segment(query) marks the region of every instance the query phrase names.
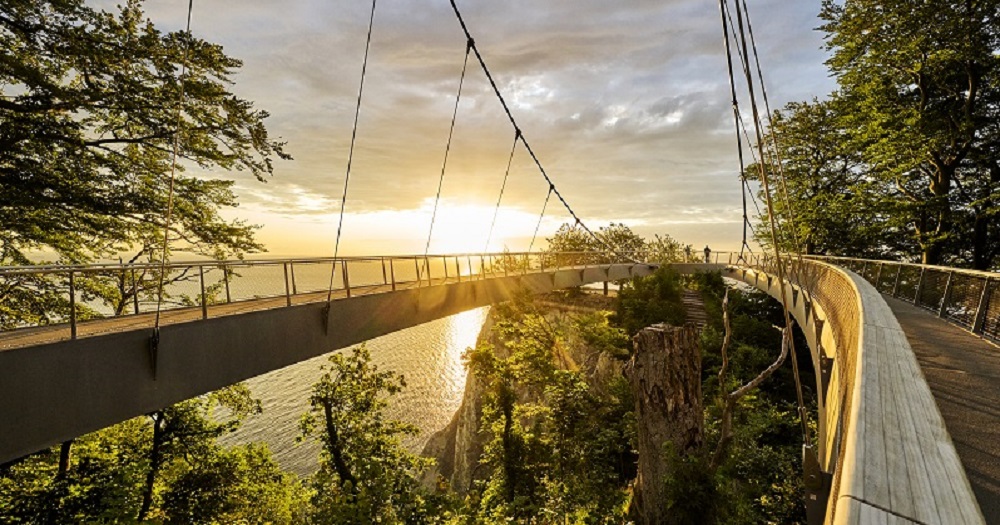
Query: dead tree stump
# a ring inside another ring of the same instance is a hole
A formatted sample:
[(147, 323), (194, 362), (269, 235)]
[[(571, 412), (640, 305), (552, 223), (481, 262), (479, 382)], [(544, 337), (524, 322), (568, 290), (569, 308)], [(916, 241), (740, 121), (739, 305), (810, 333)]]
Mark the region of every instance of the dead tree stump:
[(635, 398), (638, 441), (638, 474), (635, 486), (633, 505), (640, 525), (657, 525), (668, 523), (666, 484), (670, 466), (665, 453), (669, 442), (676, 453), (683, 455), (701, 448), (704, 418), (702, 406), (701, 377), (701, 357), (696, 331), (693, 326), (677, 327), (661, 324), (642, 329), (633, 339), (635, 352), (625, 372)]

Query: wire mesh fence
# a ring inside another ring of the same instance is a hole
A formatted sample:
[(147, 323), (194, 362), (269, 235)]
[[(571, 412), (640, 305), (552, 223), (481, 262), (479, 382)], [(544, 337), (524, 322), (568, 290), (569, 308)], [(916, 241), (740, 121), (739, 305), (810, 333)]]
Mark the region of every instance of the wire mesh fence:
[(879, 261), (833, 257), (815, 257), (834, 263), (857, 273), (875, 286), (878, 291), (930, 311), (981, 336), (996, 341), (1000, 341), (1000, 288), (997, 284), (1000, 274), (989, 272), (889, 261)]

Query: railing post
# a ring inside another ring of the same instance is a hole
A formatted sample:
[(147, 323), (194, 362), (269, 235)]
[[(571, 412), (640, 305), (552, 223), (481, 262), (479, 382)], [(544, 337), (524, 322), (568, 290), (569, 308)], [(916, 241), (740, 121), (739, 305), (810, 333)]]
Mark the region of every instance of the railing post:
[(350, 283), (349, 279), (348, 262), (346, 259), (342, 261), (342, 276), (347, 298), (350, 298), (352, 295)]
[(474, 275), (471, 262), (471, 254), (467, 254), (467, 260), (469, 272), (469, 279), (472, 280), (474, 276)]
[(139, 292), (136, 274), (134, 267), (131, 271), (132, 282), (133, 292), (133, 305), (135, 314), (139, 314), (139, 305), (138, 296)]
[(200, 290), (202, 313), (202, 318), (207, 320), (208, 316), (208, 311), (204, 277), (204, 266), (199, 264), (199, 276)]
[(876, 290), (879, 291), (879, 289), (880, 281), (884, 263), (880, 262), (878, 264), (878, 269), (876, 273), (876, 275), (875, 282), (873, 283)]
[(76, 309), (75, 286), (75, 282), (74, 271), (69, 271), (69, 291), (70, 313), (70, 327), (71, 339), (77, 339), (77, 318)]
[(987, 277), (984, 281), (983, 288), (978, 304), (972, 327), (972, 333), (982, 333), (984, 328), (990, 294), (991, 277)]
[(443, 265), (444, 271), (444, 277), (446, 281), (449, 277), (447, 258), (446, 256), (442, 256)]
[(381, 261), (383, 278), (384, 284), (389, 284), (386, 270), (386, 266), (385, 257), (380, 257)]
[(229, 274), (230, 274), (229, 270), (225, 264), (223, 264), (222, 267), (224, 278), (226, 297), (227, 304), (231, 303), (230, 282)]
[(394, 265), (392, 260), (390, 258), (389, 268), (391, 279), (391, 287), (392, 291), (396, 291), (396, 281), (394, 273)]
[(914, 300), (913, 299), (912, 303), (919, 306), (920, 302), (920, 298), (924, 283), (926, 271), (926, 268), (922, 267), (916, 288)]
[(430, 266), (429, 259), (428, 257), (424, 257), (424, 261), (426, 269), (428, 287), (432, 284), (431, 270)]
[(417, 287), (421, 286), (422, 282), (422, 278), (419, 266), (419, 261), (417, 257), (414, 257), (415, 274), (417, 282)]
[(899, 283), (900, 281), (902, 266), (902, 264), (897, 264), (897, 270), (891, 295), (894, 297), (897, 297)]
[(480, 258), (481, 274), (481, 278), (484, 279), (486, 278), (485, 265), (485, 255), (481, 253)]
[(289, 277), (289, 269), (288, 264), (286, 261), (283, 265), (284, 276), (285, 284), (286, 306), (291, 306), (291, 291)]
[(293, 296), (298, 294), (295, 274), (294, 267), (294, 262), (290, 260), (289, 264), (289, 268), (291, 280), (291, 288)]
[(944, 292), (941, 299), (941, 304), (939, 308), (938, 315), (940, 317), (944, 317), (946, 313), (951, 287), (954, 276), (954, 271), (949, 272)]
[(458, 282), (461, 282), (462, 276), (461, 278), (461, 273), (459, 256), (457, 254), (455, 257), (456, 270), (456, 274), (458, 279)]

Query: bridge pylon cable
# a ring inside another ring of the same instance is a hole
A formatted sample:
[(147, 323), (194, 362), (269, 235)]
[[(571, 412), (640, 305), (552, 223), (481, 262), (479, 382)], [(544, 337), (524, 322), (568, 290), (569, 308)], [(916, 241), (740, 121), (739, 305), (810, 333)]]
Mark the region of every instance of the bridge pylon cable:
[[(778, 227), (774, 212), (774, 207), (770, 189), (770, 182), (767, 168), (763, 162), (758, 164), (767, 206), (776, 267), (781, 288), (781, 299), (786, 328), (790, 328), (792, 324), (786, 288), (784, 285), (787, 281), (785, 264), (782, 258), (778, 235)], [(794, 342), (790, 340), (792, 363), (800, 421), (805, 444), (811, 445), (811, 440), (801, 383)], [(761, 121), (757, 104), (753, 78), (746, 69), (746, 79), (758, 148), (761, 159), (765, 158), (764, 141), (761, 132)], [(744, 62), (749, 63), (747, 48), (746, 35), (743, 22), (743, 12), (738, 0), (735, 0), (736, 15)]]
[(457, 92), (442, 165), (434, 204), (424, 254), (423, 263), (418, 272), (417, 278), (419, 282), (427, 264), (427, 255), (428, 255), (441, 194), (449, 155), (451, 147), (456, 120), (467, 70), (469, 56), (473, 43), (470, 39), (467, 43), (464, 60)]
[(739, 167), (739, 173), (741, 184), (742, 210), (743, 222), (742, 241), (739, 258), (745, 260), (744, 253), (749, 247), (747, 240), (747, 231), (750, 224), (747, 214), (747, 192), (753, 197), (749, 187), (745, 169), (745, 164), (743, 148), (743, 140), (740, 134), (740, 126), (742, 121), (739, 110), (739, 104), (736, 89), (731, 47), (729, 33), (729, 26), (726, 19), (726, 0), (720, 0), (720, 10), (727, 62), (731, 99), (731, 106), (733, 111)]
[(536, 225), (531, 242), (530, 241), (528, 252), (530, 253), (532, 249), (536, 239), (550, 199), (554, 189), (552, 186), (550, 186), (543, 204), (543, 206), (539, 216), (539, 219)]
[[(180, 140), (183, 124), (182, 110), (185, 98), (186, 80), (188, 73), (188, 63), (192, 38), (191, 27), (193, 8), (193, 0), (188, 0), (185, 33), (185, 45), (182, 57), (181, 72), (179, 79), (179, 90), (175, 108), (175, 128), (172, 139), (171, 166), (168, 190), (167, 207), (163, 228), (163, 239), (159, 269), (157, 292), (157, 300), (153, 334), (151, 341), (151, 348), (155, 354), (159, 341), (159, 333), (166, 268), (169, 255), (169, 242), (173, 216), (176, 173), (180, 146)], [(155, 357), (154, 359), (154, 375), (155, 373)]]
[[(791, 269), (797, 277), (803, 277), (799, 270), (802, 266), (802, 246), (799, 241), (796, 226), (796, 222), (791, 202), (788, 196), (787, 188), (776, 135), (771, 117), (771, 112), (767, 96), (767, 92), (761, 68), (746, 2), (743, 0), (743, 6), (742, 10), (747, 22), (747, 26), (750, 37), (750, 47), (754, 55), (754, 64), (750, 63), (744, 48), (746, 41), (741, 42), (734, 37), (734, 43), (745, 78), (751, 78), (756, 64), (756, 72), (765, 106), (768, 125), (770, 132), (766, 135), (769, 140), (765, 142), (769, 145), (765, 151), (773, 150), (774, 154), (772, 159), (770, 155), (758, 160), (751, 146), (750, 151), (755, 162), (767, 162), (769, 166), (775, 166), (786, 209), (789, 213), (789, 220), (787, 224), (779, 222), (779, 232), (783, 231), (782, 227), (786, 227), (789, 231), (787, 235), (792, 241), (797, 254), (798, 266)], [(724, 9), (730, 26), (737, 25), (727, 4)], [(746, 126), (741, 116), (741, 124), (748, 146), (754, 143), (746, 131)], [(758, 117), (755, 121), (755, 125), (763, 127), (763, 123)], [(740, 0), (733, 0), (738, 9)], [(807, 285), (807, 290), (812, 292), (812, 285)], [(758, 215), (762, 216), (758, 207)], [(799, 282), (807, 283), (804, 279)], [(754, 193), (750, 192), (752, 199)], [(756, 207), (756, 198), (754, 202)]]
[[(799, 269), (804, 268), (803, 261), (803, 245), (798, 234), (798, 223), (794, 205), (789, 196), (780, 145), (778, 141), (778, 135), (774, 125), (765, 82), (760, 64), (758, 51), (749, 10), (747, 6), (746, 0), (736, 0), (742, 1), (743, 9), (745, 13), (750, 42), (765, 108), (770, 139), (774, 153), (774, 163), (776, 167), (781, 190), (789, 220), (792, 240), (796, 249)], [(814, 286), (809, 278), (802, 281), (808, 292), (812, 293)]]
[(484, 248), (484, 253), (488, 253), (500, 207), (512, 164), (518, 141), (520, 140), (521, 134), (519, 129), (515, 129), (515, 133), (508, 161), (494, 213)]
[(338, 221), (335, 244), (328, 289), (327, 302), (331, 302), (336, 270), (337, 260), (342, 233), (343, 219), (345, 211), (354, 152), (356, 143), (359, 119), (372, 37), (372, 32), (377, 0), (372, 0), (363, 61), (351, 138)]
[[(515, 130), (520, 130), (521, 143), (534, 162), (543, 177), (563, 206), (575, 221), (588, 235), (612, 254), (623, 256), (619, 254), (603, 239), (586, 226), (555, 185), (528, 141), (513, 115), (494, 78), (477, 46), (459, 9), (455, 0), (449, 0), (458, 21), (468, 41), (472, 43), (471, 48), (476, 58), (488, 80), (508, 119)], [(629, 256), (625, 255), (627, 259), (637, 262)]]

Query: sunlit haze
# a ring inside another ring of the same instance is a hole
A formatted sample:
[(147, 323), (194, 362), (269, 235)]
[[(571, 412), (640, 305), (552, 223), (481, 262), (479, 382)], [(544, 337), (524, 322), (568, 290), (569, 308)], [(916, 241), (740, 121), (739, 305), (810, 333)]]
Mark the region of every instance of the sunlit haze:
[[(664, 232), (686, 243), (707, 244), (721, 250), (739, 247), (741, 205), (728, 83), (717, 3), (696, 0), (649, 1), (555, 0), (489, 2), (468, 0), (459, 2), (470, 29), (522, 129), (558, 188), (591, 228), (621, 221), (643, 236)], [(263, 226), (258, 235), (272, 255), (330, 255), (333, 249), (370, 6), (368, 2), (195, 0), (191, 30), (199, 37), (222, 44), (227, 53), (245, 62), (234, 79), (236, 92), (272, 114), (267, 121), (271, 135), (286, 140), (294, 161), (277, 162), (273, 177), (264, 185), (243, 174), (211, 173), (204, 176), (235, 178), (240, 207), (226, 214)], [(424, 250), (466, 43), (448, 1), (382, 0), (378, 5), (343, 230), (342, 254), (412, 253)], [(431, 243), (430, 252), (483, 251), (514, 134), (480, 69), (470, 61)], [(792, 2), (767, 0), (749, 2), (772, 106), (824, 95), (834, 88), (825, 71), (821, 35), (815, 31), (819, 1)], [(490, 249), (528, 249), (548, 187), (523, 149), (516, 152)], [(187, 5), (186, 0), (148, 2), (147, 15), (165, 30), (181, 28)], [(536, 250), (569, 216), (554, 197), (541, 224)]]

